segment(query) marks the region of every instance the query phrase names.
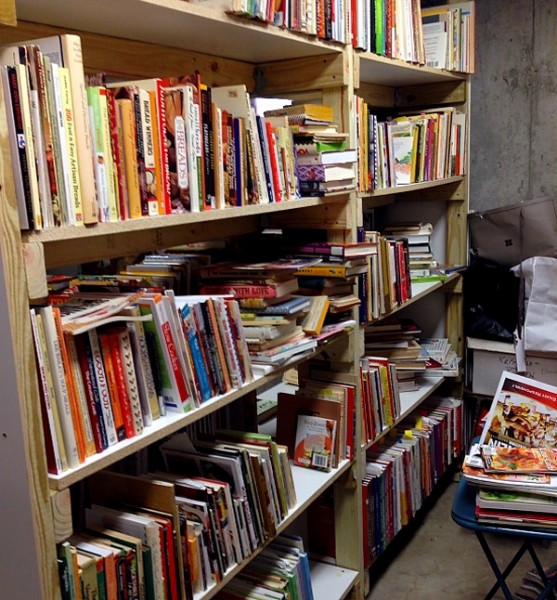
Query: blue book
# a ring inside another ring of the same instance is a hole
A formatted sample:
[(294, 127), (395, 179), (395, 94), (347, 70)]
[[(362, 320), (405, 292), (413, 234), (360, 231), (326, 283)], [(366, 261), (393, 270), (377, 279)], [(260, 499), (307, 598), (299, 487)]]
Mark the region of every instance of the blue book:
[(283, 315), (294, 314), (310, 307), (310, 298), (304, 296), (300, 296), (289, 299), (285, 302), (265, 307), (254, 311), (260, 314), (268, 314)]
[(194, 375), (196, 376), (202, 401), (206, 401), (212, 397), (212, 391), (198, 338), (193, 319), (193, 315), (190, 307), (186, 303), (181, 310), (181, 316), (185, 326), (186, 341), (190, 350), (190, 354), (192, 358), (194, 369)]

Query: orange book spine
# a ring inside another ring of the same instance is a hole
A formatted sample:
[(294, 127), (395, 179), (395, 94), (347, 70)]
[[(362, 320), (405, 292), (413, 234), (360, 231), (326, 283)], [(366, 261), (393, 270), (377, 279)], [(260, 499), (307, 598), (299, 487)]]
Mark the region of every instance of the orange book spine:
[(85, 445), (85, 438), (83, 418), (78, 403), (73, 380), (70, 374), (70, 363), (63, 331), (60, 310), (53, 306), (53, 314), (61, 352), (70, 404), (72, 419), (74, 426), (76, 442), (78, 453), (79, 461), (83, 462), (87, 455)]
[(130, 399), (126, 385), (126, 377), (120, 347), (119, 335), (117, 331), (112, 331), (108, 334), (110, 350), (114, 367), (116, 381), (118, 388), (126, 438), (132, 437), (136, 434), (133, 423), (133, 418)]

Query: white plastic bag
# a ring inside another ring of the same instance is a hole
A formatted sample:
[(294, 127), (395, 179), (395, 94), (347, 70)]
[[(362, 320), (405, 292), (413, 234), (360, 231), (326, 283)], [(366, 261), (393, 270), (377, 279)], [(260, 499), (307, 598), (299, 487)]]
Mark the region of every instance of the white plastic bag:
[(524, 261), (512, 269), (521, 279), (522, 290), (520, 296), (522, 304), (521, 309), (522, 319), (517, 329), (516, 340), (517, 368), (521, 372), (521, 364), (525, 364), (525, 355), (548, 355), (557, 357), (557, 258), (535, 256)]

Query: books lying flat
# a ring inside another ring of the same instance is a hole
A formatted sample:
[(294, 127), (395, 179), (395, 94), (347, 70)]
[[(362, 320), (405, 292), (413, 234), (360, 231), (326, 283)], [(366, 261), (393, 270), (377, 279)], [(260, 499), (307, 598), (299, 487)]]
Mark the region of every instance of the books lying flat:
[(251, 358), (253, 363), (274, 364), (279, 364), (286, 361), (295, 355), (300, 354), (313, 349), (317, 346), (317, 341), (312, 338), (303, 337), (299, 339), (276, 347), (268, 350), (250, 353)]
[(316, 104), (295, 104), (278, 109), (270, 110), (265, 112), (265, 116), (289, 116), (289, 121), (299, 119), (300, 121), (308, 119), (318, 121), (332, 121), (334, 117), (333, 106)]
[(310, 242), (300, 245), (287, 247), (287, 251), (302, 254), (312, 254), (316, 255), (340, 257), (344, 258), (365, 256), (377, 253), (377, 245), (372, 242), (350, 243), (316, 242)]
[(482, 456), (484, 460), (486, 472), (513, 473), (557, 473), (557, 450), (549, 448), (506, 447), (494, 446), (483, 446), (481, 450)]
[(349, 163), (355, 163), (357, 160), (357, 151), (353, 149), (346, 149), (344, 150), (335, 150), (312, 153), (298, 153), (296, 160), (298, 166), (305, 165), (331, 165)]
[(357, 176), (355, 164), (349, 163), (350, 164), (334, 165), (298, 165), (297, 169), (299, 181), (312, 181), (327, 182), (339, 180), (344, 180), (354, 178)]

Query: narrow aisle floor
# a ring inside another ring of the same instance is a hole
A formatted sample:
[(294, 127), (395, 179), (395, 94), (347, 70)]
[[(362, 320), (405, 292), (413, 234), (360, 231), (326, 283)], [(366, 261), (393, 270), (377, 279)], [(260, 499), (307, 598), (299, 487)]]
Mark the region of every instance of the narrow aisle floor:
[[(460, 527), (451, 519), (451, 509), (457, 482), (451, 481), (406, 544), (401, 544), (400, 548), (392, 558), (379, 566), (380, 575), (372, 570), (370, 574), (371, 590), (366, 600), (479, 600), (485, 597), (495, 580), (486, 558), (473, 532)], [(489, 540), (500, 567), (504, 568), (516, 549), (516, 543), (508, 538), (490, 536)], [(519, 589), (523, 576), (533, 565), (527, 553), (521, 560), (509, 581), (510, 590), (514, 593)], [(536, 546), (543, 567), (557, 563), (557, 543), (546, 547)], [(503, 593), (495, 594), (495, 600), (504, 599)]]

